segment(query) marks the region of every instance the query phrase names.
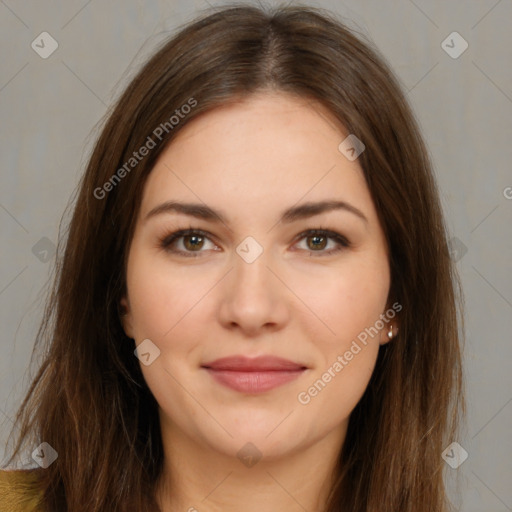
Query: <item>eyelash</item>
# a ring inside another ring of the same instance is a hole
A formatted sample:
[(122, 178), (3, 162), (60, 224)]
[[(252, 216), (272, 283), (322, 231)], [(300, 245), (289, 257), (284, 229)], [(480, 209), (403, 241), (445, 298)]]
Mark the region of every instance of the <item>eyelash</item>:
[[(326, 251), (322, 250), (316, 251), (307, 251), (310, 255), (315, 257), (320, 256), (330, 255), (351, 247), (351, 244), (345, 237), (334, 231), (321, 228), (316, 229), (309, 229), (297, 235), (297, 242), (310, 236), (323, 236), (333, 240), (339, 244), (337, 248)], [(199, 257), (203, 251), (185, 251), (173, 249), (170, 247), (174, 242), (183, 237), (189, 235), (197, 235), (210, 239), (210, 234), (203, 230), (190, 227), (187, 229), (181, 229), (167, 235), (160, 240), (159, 247), (170, 253), (180, 254), (186, 257)]]

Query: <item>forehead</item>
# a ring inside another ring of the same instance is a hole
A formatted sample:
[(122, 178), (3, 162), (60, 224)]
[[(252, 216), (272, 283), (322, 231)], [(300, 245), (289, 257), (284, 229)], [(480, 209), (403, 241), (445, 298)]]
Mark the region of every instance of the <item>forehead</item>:
[(298, 202), (332, 199), (346, 200), (372, 215), (373, 206), (361, 168), (357, 160), (349, 161), (338, 149), (339, 144), (348, 134), (330, 112), (318, 102), (281, 93), (266, 92), (250, 96), (238, 102), (219, 107), (201, 115), (186, 125), (161, 154), (145, 185), (141, 211), (142, 216), (160, 202), (176, 199), (203, 202), (214, 208), (233, 210), (240, 216), (246, 212), (273, 213)]

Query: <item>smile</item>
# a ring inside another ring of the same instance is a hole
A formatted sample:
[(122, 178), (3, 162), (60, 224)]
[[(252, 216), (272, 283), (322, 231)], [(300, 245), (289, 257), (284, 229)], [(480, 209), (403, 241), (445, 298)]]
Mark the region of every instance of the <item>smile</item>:
[(251, 393), (259, 393), (271, 390), (297, 378), (306, 370), (304, 369), (299, 370), (277, 371), (263, 371), (247, 372), (237, 371), (217, 370), (207, 369), (210, 375), (218, 382), (230, 388), (240, 392)]
[(300, 364), (284, 359), (271, 356), (261, 356), (257, 358), (250, 359), (243, 356), (234, 356), (217, 360), (202, 366), (215, 381), (238, 392), (249, 393), (253, 394), (265, 392), (278, 387), (298, 378), (307, 368)]

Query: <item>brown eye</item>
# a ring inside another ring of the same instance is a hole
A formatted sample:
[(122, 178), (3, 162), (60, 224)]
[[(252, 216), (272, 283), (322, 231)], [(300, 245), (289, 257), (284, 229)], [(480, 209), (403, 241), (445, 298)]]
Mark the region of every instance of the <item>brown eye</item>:
[[(204, 251), (208, 249), (208, 243), (212, 245), (211, 249), (216, 251), (218, 248), (208, 233), (199, 229), (188, 228), (177, 231), (160, 240), (160, 247), (170, 253), (191, 257), (201, 256)], [(343, 236), (334, 231), (322, 229), (311, 229), (298, 235), (299, 242), (305, 241), (306, 248), (302, 247), (301, 250), (305, 250), (311, 256), (328, 256), (351, 246), (350, 242)], [(331, 243), (332, 247), (328, 248)]]
[(190, 235), (187, 235), (183, 236), (183, 244), (186, 249), (192, 251), (203, 248), (204, 242), (204, 237), (201, 235), (194, 234)]
[(208, 249), (208, 242), (212, 246), (211, 248), (215, 250), (216, 245), (211, 240), (209, 234), (200, 230), (190, 228), (192, 229), (183, 229), (175, 232), (169, 235), (160, 241), (160, 247), (168, 252), (178, 254), (185, 256), (194, 257), (200, 256), (205, 251), (202, 249)]
[(322, 235), (313, 235), (308, 237), (307, 238), (308, 242), (307, 244), (310, 249), (315, 250), (321, 250), (325, 248), (327, 244), (327, 237)]
[[(301, 248), (313, 256), (328, 256), (347, 248), (350, 247), (350, 242), (345, 237), (334, 231), (322, 229), (312, 229), (301, 233), (298, 237), (300, 242), (305, 241), (305, 248)], [(329, 248), (327, 248), (332, 242), (333, 246)]]

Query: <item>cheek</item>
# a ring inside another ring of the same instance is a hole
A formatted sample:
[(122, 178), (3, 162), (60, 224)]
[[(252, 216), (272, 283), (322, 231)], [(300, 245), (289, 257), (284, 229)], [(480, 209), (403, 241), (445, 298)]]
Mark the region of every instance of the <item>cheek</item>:
[(323, 329), (324, 335), (312, 337), (319, 355), (319, 363), (308, 382), (308, 387), (301, 390), (302, 394), (297, 397), (300, 404), (308, 410), (308, 414), (325, 416), (325, 411), (330, 411), (323, 428), (333, 427), (342, 420), (348, 417), (363, 395), (367, 387), (373, 371), (378, 354), (380, 334), (376, 333), (375, 324), (385, 309), (389, 285), (389, 271), (385, 260), (368, 259), (367, 264), (362, 257), (353, 265), (347, 265), (336, 273), (336, 279), (323, 279), (321, 287), (308, 289), (308, 302), (332, 332)]
[[(160, 356), (151, 364), (147, 366), (141, 364), (141, 369), (147, 384), (159, 404), (168, 411), (176, 401), (182, 400), (182, 389), (179, 382), (186, 382), (190, 377), (190, 368), (182, 362), (198, 347), (198, 340), (205, 339), (201, 332), (201, 323), (197, 319), (204, 316), (201, 299), (212, 285), (207, 278), (191, 281), (180, 271), (135, 251), (129, 265), (127, 278), (133, 329), (137, 344), (148, 337), (160, 350)], [(189, 410), (190, 406), (180, 402), (183, 410)]]
[(202, 298), (212, 286), (211, 280), (205, 276), (201, 279), (187, 280), (182, 272), (167, 265), (162, 265), (153, 259), (140, 257), (135, 253), (129, 265), (127, 278), (133, 327), (136, 339), (151, 338), (159, 339), (163, 341), (184, 324), (189, 316), (196, 314)]
[[(310, 337), (318, 356), (316, 368), (297, 397), (298, 401), (310, 417), (325, 417), (325, 424), (313, 428), (329, 430), (348, 418), (365, 392), (374, 369), (380, 346), (380, 334), (374, 327), (385, 307), (387, 288), (383, 286), (365, 286), (353, 275), (328, 286), (324, 294), (316, 294), (316, 306), (323, 321), (334, 333), (323, 329), (324, 334)], [(318, 327), (310, 329), (318, 331)]]
[(380, 263), (376, 265), (348, 265), (335, 271), (330, 271), (321, 276), (301, 284), (302, 293), (307, 299), (307, 303), (318, 318), (314, 318), (310, 315), (305, 316), (310, 323), (321, 319), (325, 327), (322, 331), (324, 335), (320, 337), (328, 346), (333, 345), (341, 347), (349, 341), (353, 339), (366, 328), (373, 326), (385, 309), (389, 286), (389, 273), (385, 264)]
[(335, 357), (331, 362), (316, 375), (312, 376), (306, 387), (299, 392), (297, 400), (304, 413), (310, 417), (323, 418), (322, 424), (316, 423), (310, 428), (317, 430), (328, 431), (348, 418), (361, 399), (369, 383), (378, 353), (378, 347), (369, 345), (360, 348), (360, 352), (354, 355), (349, 362), (345, 357), (344, 352), (340, 351), (339, 358)]

